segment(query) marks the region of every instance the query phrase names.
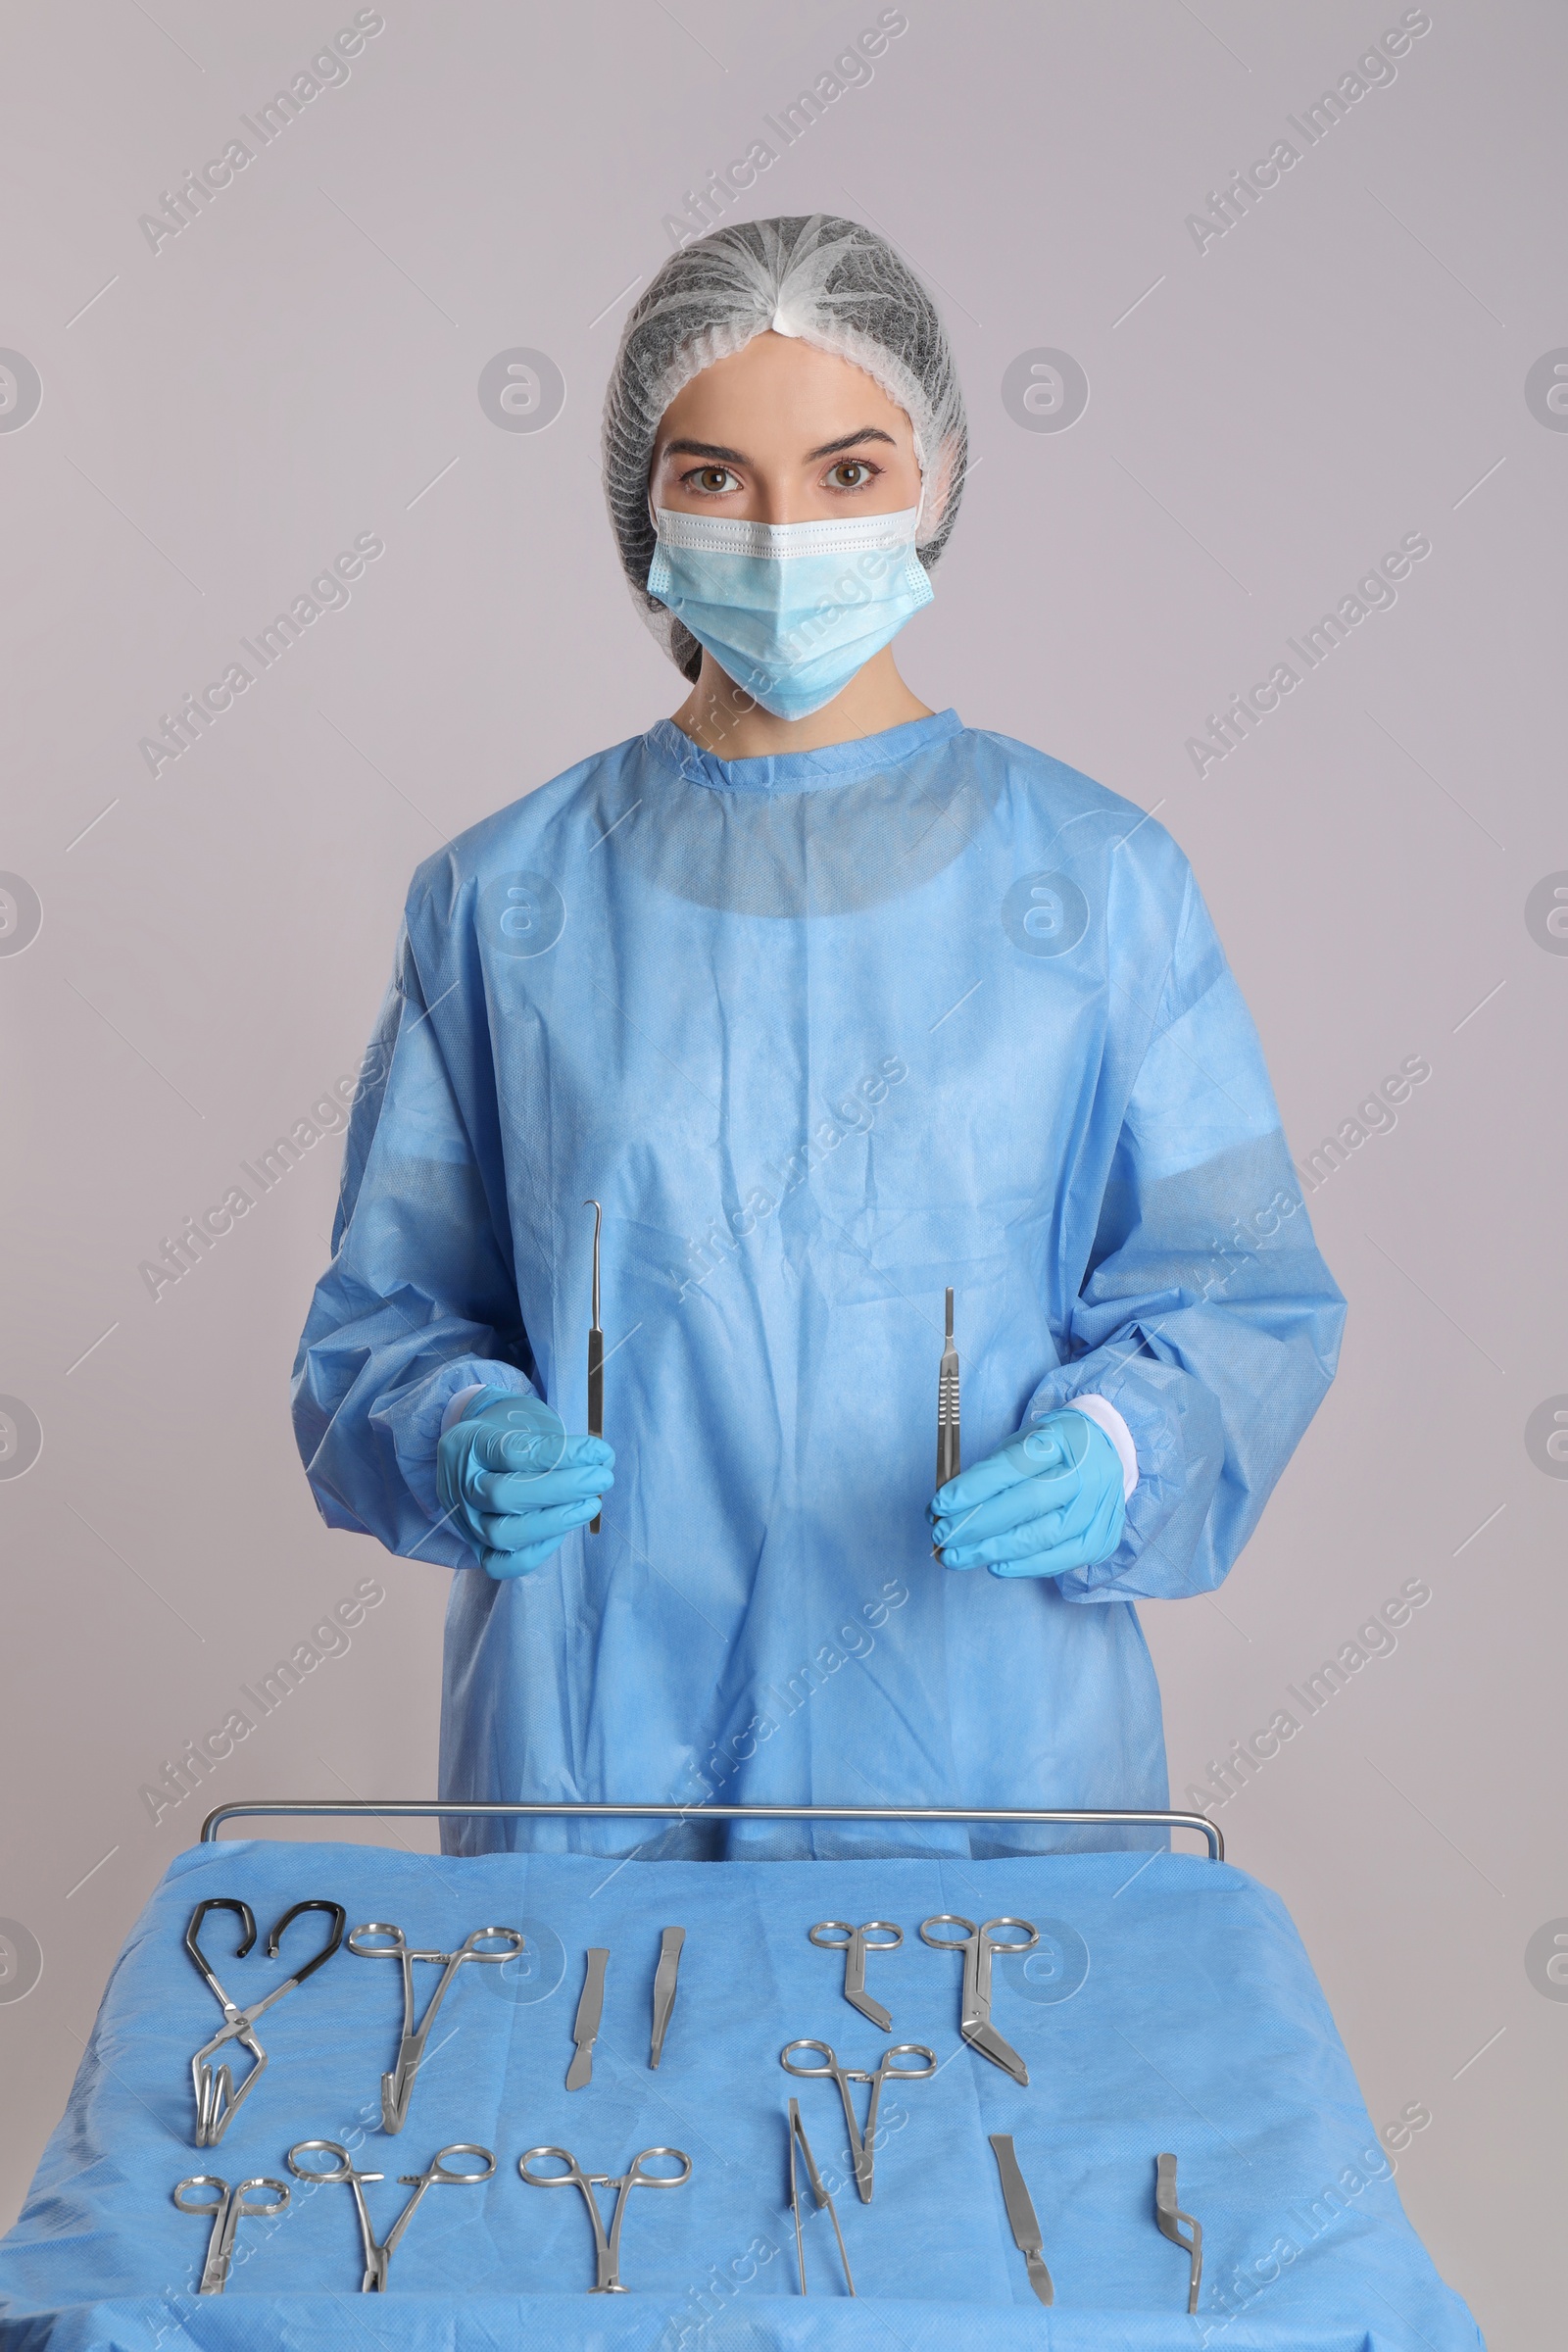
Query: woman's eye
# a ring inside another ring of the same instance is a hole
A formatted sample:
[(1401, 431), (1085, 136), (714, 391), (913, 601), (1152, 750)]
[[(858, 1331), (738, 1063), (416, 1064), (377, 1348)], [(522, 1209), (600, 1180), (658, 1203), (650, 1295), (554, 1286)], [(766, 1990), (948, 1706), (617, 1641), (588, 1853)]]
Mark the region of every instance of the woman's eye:
[(726, 494), (743, 486), (737, 476), (724, 466), (714, 465), (696, 469), (683, 477), (683, 487), (705, 495), (717, 495)]
[(874, 478), (875, 470), (865, 460), (848, 459), (839, 462), (830, 471), (827, 480), (829, 486), (837, 490), (857, 490), (867, 485)]

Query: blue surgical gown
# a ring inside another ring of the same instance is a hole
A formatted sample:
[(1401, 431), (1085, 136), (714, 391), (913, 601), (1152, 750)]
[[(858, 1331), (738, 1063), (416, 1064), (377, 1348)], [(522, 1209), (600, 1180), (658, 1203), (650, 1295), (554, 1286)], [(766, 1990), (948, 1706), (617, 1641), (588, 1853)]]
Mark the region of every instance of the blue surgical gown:
[[(331, 1264), (317, 1289), (295, 1370), (296, 1435), (325, 1521), (454, 1570), (446, 1624), (440, 1793), (445, 1797), (866, 1805), (1162, 1807), (1168, 1798), (1158, 1687), (1133, 1603), (1210, 1591), (1223, 1579), (1334, 1374), (1345, 1304), (1314, 1245), (1253, 1028), (1184, 857), (1157, 822), (1060, 762), (945, 712), (817, 752), (723, 762), (666, 722), (577, 766), (462, 835), (418, 869), (349, 1134)], [(1040, 1410), (1096, 1393), (1119, 1411), (1136, 1445), (1139, 1480), (1112, 1558), (1048, 1581), (947, 1571), (930, 1553), (938, 1366), (946, 1287), (956, 1290), (964, 1460), (979, 1460)], [(541, 1570), (509, 1582), (485, 1576), (436, 1500), (435, 1448), (447, 1401), (477, 1383), (534, 1392), (584, 1428), (593, 1197), (604, 1203), (605, 1430), (617, 1455), (600, 1536), (576, 1532)], [(867, 1850), (870, 1833), (681, 1824), (659, 1849), (701, 1854)], [(646, 1826), (452, 1824), (452, 1848), (522, 1843), (631, 1852)], [(1046, 1832), (986, 1832), (940, 1840), (979, 1854), (1050, 1844)]]

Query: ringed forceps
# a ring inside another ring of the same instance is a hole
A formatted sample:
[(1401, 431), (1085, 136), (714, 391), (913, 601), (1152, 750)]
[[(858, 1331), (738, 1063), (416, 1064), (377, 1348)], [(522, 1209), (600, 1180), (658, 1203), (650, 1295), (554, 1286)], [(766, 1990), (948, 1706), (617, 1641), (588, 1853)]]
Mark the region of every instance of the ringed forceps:
[[(258, 2000), (242, 2010), (228, 1998), (202, 1951), (198, 1937), (204, 1921), (213, 1911), (227, 1911), (238, 1917), (243, 1933), (234, 1956), (243, 1960), (256, 1942), (257, 1925), (248, 1903), (230, 1898), (209, 1898), (196, 1905), (185, 1934), (185, 1947), (202, 1978), (223, 2010), (225, 2025), (192, 2059), (191, 2070), (197, 2116), (196, 2146), (216, 2146), (231, 2119), (267, 2067), (268, 2058), (253, 2031), (257, 2020), (287, 1992), (302, 1984), (334, 1954), (342, 1941), (346, 1914), (342, 1906), (319, 1898), (297, 1902), (278, 1919), (268, 1937), (267, 1957), (276, 1959), (282, 1935), (300, 1914), (316, 1911), (329, 1914), (333, 1924), (329, 1939), (311, 1960)], [(243, 2045), (255, 2062), (238, 2092), (234, 2092), (231, 2068), (227, 2061), (214, 2070), (209, 2062), (217, 2051), (232, 2041)]]
[[(822, 2041), (804, 2036), (786, 2045), (779, 2061), (786, 2071), (799, 2078), (831, 2078), (837, 2084), (841, 2096), (857, 2188), (862, 2203), (872, 2200), (875, 2135), (881, 2095), (885, 2080), (921, 2080), (935, 2075), (938, 2063), (934, 2052), (924, 2045), (906, 2044), (889, 2046), (874, 2071), (841, 2067), (832, 2048)], [(864, 2132), (857, 2124), (850, 2083), (868, 2082), (871, 2088)], [(791, 2053), (801, 2049), (819, 2052), (824, 2062), (818, 2065), (793, 2064)], [(907, 2068), (892, 2063), (906, 2054), (925, 2060), (923, 2065)]]
[[(993, 1952), (1026, 1951), (1039, 1943), (1038, 1930), (1029, 1922), (1004, 1916), (979, 1925), (956, 1915), (937, 1915), (921, 1924), (920, 1936), (927, 1944), (938, 1949), (964, 1951), (959, 2031), (965, 2041), (1026, 2087), (1030, 2079), (1024, 2061), (990, 2024)], [(1026, 1932), (1021, 1939), (1004, 1940), (995, 1937), (992, 1931), (1000, 1926), (1014, 1926)], [(939, 1937), (929, 1931), (943, 1925), (955, 1925), (965, 1932), (957, 1938)]]
[[(572, 2153), (557, 2146), (536, 2146), (524, 2152), (517, 2162), (522, 2180), (530, 2184), (547, 2188), (575, 2185), (582, 2193), (592, 2221), (596, 2252), (596, 2282), (590, 2293), (626, 2293), (619, 2277), (619, 2240), (629, 2192), (639, 2186), (668, 2190), (684, 2184), (692, 2174), (692, 2159), (682, 2151), (668, 2147), (647, 2147), (635, 2156), (627, 2173), (621, 2177), (584, 2174)], [(608, 2232), (593, 2191), (597, 2185), (614, 2189), (617, 2197)], [(677, 2173), (665, 2176), (644, 2170), (647, 2160), (660, 2157), (671, 2158), (683, 2168)], [(547, 2176), (529, 2169), (533, 2159), (547, 2157), (558, 2160), (569, 2169)]]
[[(180, 2211), (211, 2216), (214, 2223), (208, 2250), (196, 2292), (200, 2295), (222, 2294), (231, 2265), (238, 2220), (275, 2216), (288, 2206), (290, 2193), (286, 2184), (269, 2178), (251, 2178), (231, 2186), (217, 2176), (192, 2176), (178, 2182), (172, 2192), (173, 2201)], [(275, 2190), (275, 2198), (266, 2202), (248, 2202), (248, 2192), (259, 2189)], [(183, 2192), (195, 2189), (213, 2189), (217, 2197), (191, 2201)]]
[[(383, 2173), (358, 2172), (344, 2146), (326, 2139), (311, 2139), (298, 2143), (288, 2151), (286, 2162), (296, 2178), (315, 2183), (349, 2182), (354, 2194), (366, 2263), (361, 2291), (367, 2293), (387, 2291), (389, 2261), (428, 2187), (433, 2184), (479, 2184), (495, 2176), (496, 2162), (493, 2153), (472, 2143), (454, 2143), (439, 2150), (421, 2175), (398, 2176), (399, 2183), (416, 2190), (382, 2243), (376, 2242), (362, 2182), (384, 2180)], [(317, 2169), (299, 2160), (313, 2151), (321, 2151), (336, 2160), (330, 2169)], [(480, 2161), (480, 2169), (468, 2171), (449, 2166), (447, 2159), (465, 2153)]]
[[(885, 2006), (867, 1994), (865, 1987), (866, 1952), (899, 1948), (903, 1941), (903, 1928), (886, 1921), (873, 1921), (858, 1927), (831, 1919), (812, 1926), (808, 1932), (809, 1939), (817, 1947), (845, 1951), (844, 1998), (882, 2032), (891, 2031), (892, 2018)], [(873, 1931), (881, 1932), (882, 1939), (873, 1940)]]
[[(410, 1949), (401, 1928), (372, 1921), (349, 1933), (347, 1946), (356, 1956), (393, 1958), (401, 1964), (403, 1994), (403, 2029), (394, 2070), (381, 2076), (382, 2131), (393, 2135), (402, 2131), (428, 2035), (449, 1987), (465, 1961), (503, 1963), (524, 1951), (526, 1939), (522, 1932), (494, 1926), (473, 1931), (456, 1952)], [(418, 1961), (443, 1965), (444, 1972), (428, 2003), (422, 2022), (416, 2028), (413, 1963)], [(480, 1948), (488, 1943), (500, 1944), (496, 1949)], [(388, 1939), (371, 1943), (366, 1937)]]

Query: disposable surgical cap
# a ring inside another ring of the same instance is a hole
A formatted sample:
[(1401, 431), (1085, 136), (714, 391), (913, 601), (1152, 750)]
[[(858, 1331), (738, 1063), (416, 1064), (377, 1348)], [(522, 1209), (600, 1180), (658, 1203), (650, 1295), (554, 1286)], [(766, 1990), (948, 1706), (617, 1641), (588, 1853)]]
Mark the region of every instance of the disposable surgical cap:
[(886, 240), (857, 222), (822, 214), (736, 223), (679, 249), (662, 266), (628, 315), (607, 395), (602, 437), (606, 495), (629, 587), (651, 629), (686, 678), (696, 679), (702, 651), (683, 623), (646, 592), (656, 540), (648, 503), (649, 476), (660, 421), (673, 398), (697, 374), (769, 329), (809, 343), (860, 367), (909, 418), (923, 484), (915, 553), (929, 571), (945, 546), (957, 512), (966, 461), (966, 428), (961, 392), (949, 343), (931, 297)]

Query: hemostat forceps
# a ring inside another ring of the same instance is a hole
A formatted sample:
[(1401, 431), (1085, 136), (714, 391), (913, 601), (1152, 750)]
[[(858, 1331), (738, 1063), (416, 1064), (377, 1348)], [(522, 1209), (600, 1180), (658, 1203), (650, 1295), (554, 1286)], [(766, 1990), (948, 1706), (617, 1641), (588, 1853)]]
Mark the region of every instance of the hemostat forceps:
[[(247, 1903), (229, 1898), (209, 1898), (196, 1905), (185, 1935), (185, 1947), (196, 1968), (224, 2012), (225, 2026), (192, 2058), (191, 2067), (197, 2120), (196, 2146), (217, 2145), (235, 2111), (250, 2093), (269, 2061), (254, 2032), (256, 2021), (283, 1995), (306, 1981), (340, 1947), (346, 1916), (342, 1905), (314, 1898), (296, 1903), (277, 1920), (267, 1940), (267, 1957), (277, 1958), (281, 1936), (295, 1919), (305, 1912), (324, 1912), (333, 1920), (329, 1939), (314, 1957), (261, 1998), (242, 2010), (228, 1998), (200, 1948), (199, 1936), (204, 1920), (214, 1911), (228, 1911), (238, 1918), (243, 1932), (234, 1956), (242, 1960), (250, 1951), (258, 1935), (254, 1916)], [(238, 2041), (256, 2061), (236, 2094), (228, 2061), (214, 2069), (209, 2062), (219, 2049)]]
[[(391, 2258), (425, 2191), (432, 2183), (476, 2185), (494, 2177), (497, 2162), (492, 2152), (473, 2143), (454, 2143), (438, 2151), (422, 2174), (397, 2177), (400, 2183), (416, 2190), (382, 2243), (376, 2242), (362, 2185), (366, 2181), (382, 2181), (384, 2174), (357, 2171), (343, 2145), (322, 2138), (297, 2142), (285, 2159), (296, 2178), (315, 2183), (346, 2181), (351, 2185), (356, 2203), (366, 2266), (361, 2286), (362, 2293), (385, 2292)], [(298, 2160), (312, 2151), (321, 2151), (334, 2160), (329, 2169), (311, 2168)], [(478, 2159), (478, 2170), (452, 2169), (446, 2160), (464, 2153)]]
[[(1038, 1930), (1029, 1922), (1004, 1916), (979, 1925), (956, 1915), (938, 1915), (921, 1924), (921, 1938), (934, 1948), (964, 1951), (959, 2031), (965, 2041), (1027, 2087), (1029, 2080), (1026, 2064), (990, 2024), (993, 1951), (1023, 1951), (1039, 1943)], [(1026, 1931), (1021, 1939), (1005, 1940), (994, 1937), (993, 1929), (1009, 1924)], [(959, 1938), (941, 1938), (929, 1932), (940, 1925), (955, 1925), (965, 1932)]]
[[(285, 2183), (267, 2178), (250, 2178), (232, 2186), (216, 2176), (192, 2176), (177, 2183), (172, 2192), (173, 2202), (181, 2211), (211, 2216), (214, 2224), (205, 2262), (196, 2291), (200, 2295), (221, 2295), (229, 2274), (237, 2226), (240, 2219), (270, 2217), (284, 2211), (291, 2194)], [(272, 2201), (249, 2202), (248, 2191), (267, 2189), (277, 2192)], [(183, 2192), (209, 2188), (217, 2191), (216, 2197), (191, 2200)]]
[[(382, 2131), (393, 2135), (402, 2131), (428, 2035), (451, 1983), (465, 1961), (503, 1963), (524, 1951), (526, 1939), (522, 1932), (493, 1926), (472, 1932), (458, 1951), (411, 1950), (401, 1928), (373, 1921), (354, 1930), (347, 1938), (348, 1948), (359, 1957), (391, 1957), (401, 1964), (403, 1994), (403, 2029), (394, 2070), (381, 2076)], [(428, 2003), (422, 2022), (416, 2029), (413, 1967), (415, 1961), (443, 1965), (444, 1972)], [(367, 1942), (369, 1936), (387, 1940)], [(500, 1948), (483, 1949), (488, 1942)]]
[[(575, 2186), (580, 2189), (589, 2210), (594, 2232), (597, 2274), (592, 2293), (625, 2293), (619, 2275), (619, 2240), (629, 2190), (639, 2186), (667, 2189), (684, 2184), (692, 2174), (692, 2160), (684, 2152), (668, 2147), (648, 2147), (636, 2154), (625, 2176), (584, 2175), (571, 2152), (553, 2146), (538, 2146), (525, 2151), (518, 2161), (520, 2177), (529, 2184), (543, 2187)], [(616, 2200), (608, 2233), (593, 2192), (597, 2185), (616, 2190)], [(644, 2170), (647, 2160), (658, 2157), (670, 2158), (683, 2169), (666, 2177)], [(529, 2169), (533, 2159), (551, 2157), (568, 2167), (561, 2174), (543, 2175)]]
[[(1165, 2152), (1156, 2156), (1155, 2213), (1157, 2226), (1162, 2234), (1188, 2254), (1190, 2267), (1188, 2308), (1189, 2315), (1197, 2313), (1202, 2266), (1202, 2228), (1195, 2218), (1180, 2211), (1177, 2205), (1177, 2156)], [(1180, 2227), (1185, 2222), (1190, 2235), (1184, 2235)]]
[[(875, 1920), (856, 1928), (845, 1922), (823, 1921), (808, 1930), (809, 1940), (820, 1948), (845, 1950), (844, 1997), (883, 2033), (891, 2031), (892, 2018), (885, 2006), (867, 1994), (865, 1987), (865, 1958), (867, 1951), (899, 1948), (903, 1941), (903, 1929), (892, 1923)], [(881, 1940), (872, 1940), (873, 1931), (881, 1932)]]
[[(885, 2080), (923, 2080), (937, 2073), (936, 2054), (924, 2045), (890, 2045), (874, 2071), (841, 2067), (832, 2048), (821, 2041), (804, 2036), (785, 2046), (779, 2063), (792, 2075), (804, 2078), (831, 2078), (837, 2084), (841, 2096), (857, 2188), (863, 2203), (872, 2201), (874, 2147), (880, 2100)], [(850, 2086), (852, 2082), (869, 2082), (871, 2090), (863, 2135), (857, 2122)], [(810, 2066), (792, 2063), (792, 2052), (803, 2049), (819, 2052), (825, 2063)], [(925, 2061), (923, 2065), (906, 2069), (891, 2062), (902, 2055), (913, 2055)]]

